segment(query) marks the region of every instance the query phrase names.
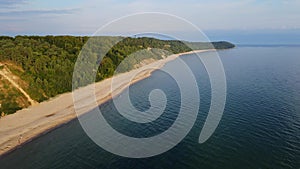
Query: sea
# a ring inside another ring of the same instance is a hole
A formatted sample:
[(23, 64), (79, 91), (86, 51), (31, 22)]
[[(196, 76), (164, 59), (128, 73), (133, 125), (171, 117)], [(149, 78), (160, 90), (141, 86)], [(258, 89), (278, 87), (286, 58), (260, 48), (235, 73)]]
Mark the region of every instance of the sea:
[[(240, 45), (233, 49), (217, 51), (222, 62), (226, 79), (226, 97), (225, 108), (221, 119), (215, 131), (208, 140), (200, 144), (198, 140), (208, 114), (211, 104), (211, 98), (212, 89), (209, 76), (204, 65), (198, 57), (208, 57), (209, 53), (190, 54), (180, 57), (188, 66), (196, 80), (200, 98), (199, 110), (193, 126), (186, 136), (176, 145), (171, 149), (155, 156), (143, 158), (136, 158), (124, 157), (113, 153), (99, 146), (85, 133), (78, 120), (76, 119), (35, 139), (12, 152), (0, 157), (0, 169), (7, 169), (300, 169), (300, 46), (278, 45), (263, 46), (259, 45)], [(110, 125), (119, 132), (130, 137), (142, 138), (152, 137), (169, 129), (176, 120), (181, 106), (181, 98), (180, 87), (173, 77), (161, 70), (157, 70), (149, 77), (130, 86), (130, 99), (133, 105), (137, 110), (144, 111), (148, 110), (150, 106), (149, 95), (154, 89), (159, 89), (164, 92), (167, 99), (166, 106), (161, 116), (152, 122), (148, 123), (138, 123), (130, 121), (118, 113), (113, 101), (109, 101), (99, 106), (102, 114)], [(177, 60), (168, 63), (164, 66), (180, 70)], [(185, 110), (193, 108), (191, 104), (186, 106)]]

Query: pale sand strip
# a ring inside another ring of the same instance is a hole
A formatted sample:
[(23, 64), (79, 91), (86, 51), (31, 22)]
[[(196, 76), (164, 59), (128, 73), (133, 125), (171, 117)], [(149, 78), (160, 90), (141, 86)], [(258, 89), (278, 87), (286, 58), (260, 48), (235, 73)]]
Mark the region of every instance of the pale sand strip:
[[(13, 114), (5, 116), (0, 119), (0, 155), (1, 155), (12, 150), (26, 142), (27, 142), (38, 136), (55, 128), (76, 118), (77, 117), (74, 109), (73, 96), (71, 92), (69, 92), (58, 96), (49, 100), (19, 111)], [(119, 94), (131, 84), (146, 78), (150, 76), (155, 69), (159, 69), (164, 66), (164, 64), (182, 55), (210, 51), (215, 51), (213, 50), (198, 50), (184, 53), (171, 55), (165, 59), (159, 60), (142, 67), (113, 77), (114, 84), (116, 89), (112, 94), (111, 87), (112, 77), (97, 83), (76, 90), (76, 92), (80, 93), (80, 98), (76, 99), (82, 107), (76, 110), (80, 114), (85, 113), (115, 96)], [(87, 90), (92, 90), (95, 89), (95, 93), (97, 105), (86, 100), (91, 100), (92, 96), (85, 94)], [(139, 72), (143, 72), (138, 74), (129, 84), (124, 80), (135, 76)]]
[[(16, 82), (10, 77), (13, 74), (8, 70), (10, 69), (8, 69), (4, 66), (3, 70), (0, 70), (0, 75), (4, 77), (6, 79), (16, 88), (27, 98), (31, 105), (34, 105), (38, 103), (32, 99), (31, 98)], [(1, 62), (0, 65), (2, 65)]]

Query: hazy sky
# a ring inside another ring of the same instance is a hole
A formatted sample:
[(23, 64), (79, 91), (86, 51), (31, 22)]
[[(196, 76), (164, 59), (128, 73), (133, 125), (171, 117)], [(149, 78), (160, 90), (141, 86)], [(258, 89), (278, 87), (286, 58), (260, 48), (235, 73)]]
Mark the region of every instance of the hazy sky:
[(5, 35), (30, 34), (40, 34), (38, 35), (52, 34), (91, 35), (100, 27), (111, 21), (120, 17), (140, 12), (160, 12), (172, 14), (186, 19), (205, 31), (213, 35), (224, 32), (247, 32), (251, 33), (256, 32), (264, 33), (276, 32), (288, 34), (293, 32), (300, 36), (300, 0), (184, 0), (180, 1), (144, 0), (43, 0), (0, 0), (0, 34)]

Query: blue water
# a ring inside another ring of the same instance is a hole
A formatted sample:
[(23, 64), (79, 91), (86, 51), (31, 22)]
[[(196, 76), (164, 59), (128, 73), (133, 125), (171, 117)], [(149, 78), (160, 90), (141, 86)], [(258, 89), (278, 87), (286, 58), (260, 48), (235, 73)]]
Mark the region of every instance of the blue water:
[[(133, 168), (152, 168), (156, 169), (173, 168), (183, 169), (188, 168), (198, 169), (203, 168), (231, 169), (236, 168), (248, 169), (275, 168), (300, 168), (300, 47), (277, 46), (273, 47), (243, 47), (218, 52), (224, 65), (227, 81), (227, 100), (223, 117), (216, 131), (208, 141), (202, 144), (198, 144), (198, 138), (209, 109), (211, 89), (208, 76), (203, 66), (195, 55), (189, 55), (182, 57), (192, 70), (197, 80), (201, 97), (200, 110), (195, 124), (191, 131), (180, 144), (169, 151), (158, 156), (142, 159), (133, 159), (121, 157), (110, 153), (97, 146), (84, 132), (77, 119), (36, 139), (11, 153), (0, 158), (0, 169), (10, 169), (57, 168), (61, 169), (74, 168), (114, 168), (118, 169)], [(151, 77), (135, 84), (130, 87), (130, 99), (138, 110), (147, 110), (150, 105), (148, 98), (149, 93), (154, 89), (161, 89), (165, 92), (168, 102), (164, 114), (156, 120), (148, 124), (140, 124), (131, 122), (123, 118), (116, 110), (111, 100), (100, 107), (106, 119), (116, 130), (127, 135), (137, 137), (149, 137), (167, 130), (175, 120), (180, 106), (180, 93), (176, 82), (167, 74), (161, 71), (155, 71)], [(175, 61), (167, 64), (166, 66), (179, 67)], [(202, 53), (203, 58), (208, 54)]]

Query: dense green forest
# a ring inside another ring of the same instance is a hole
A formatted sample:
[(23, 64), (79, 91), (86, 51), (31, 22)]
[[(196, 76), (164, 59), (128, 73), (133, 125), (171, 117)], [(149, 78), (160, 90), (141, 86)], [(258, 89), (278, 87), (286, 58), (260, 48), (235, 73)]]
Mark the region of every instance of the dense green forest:
[[(54, 36), (18, 36), (14, 37), (0, 36), (0, 63), (10, 63), (16, 66), (9, 66), (11, 72), (20, 77), (22, 81), (28, 84), (24, 89), (34, 100), (40, 102), (49, 98), (65, 92), (71, 91), (72, 87), (72, 76), (75, 63), (78, 56), (85, 44), (86, 53), (94, 56), (97, 60), (101, 60), (96, 76), (96, 81), (111, 77), (118, 66), (124, 59), (135, 52), (142, 51), (140, 54), (130, 58), (127, 65), (123, 65), (123, 71), (128, 71), (141, 61), (148, 58), (152, 58), (156, 60), (173, 53), (173, 54), (199, 49), (225, 49), (234, 47), (234, 45), (228, 42), (215, 42), (211, 43), (199, 42), (185, 42), (173, 40), (161, 40), (153, 38), (143, 37), (139, 38), (121, 37), (94, 37)], [(0, 107), (0, 112), (3, 111)], [(100, 57), (105, 55), (102, 59)]]

